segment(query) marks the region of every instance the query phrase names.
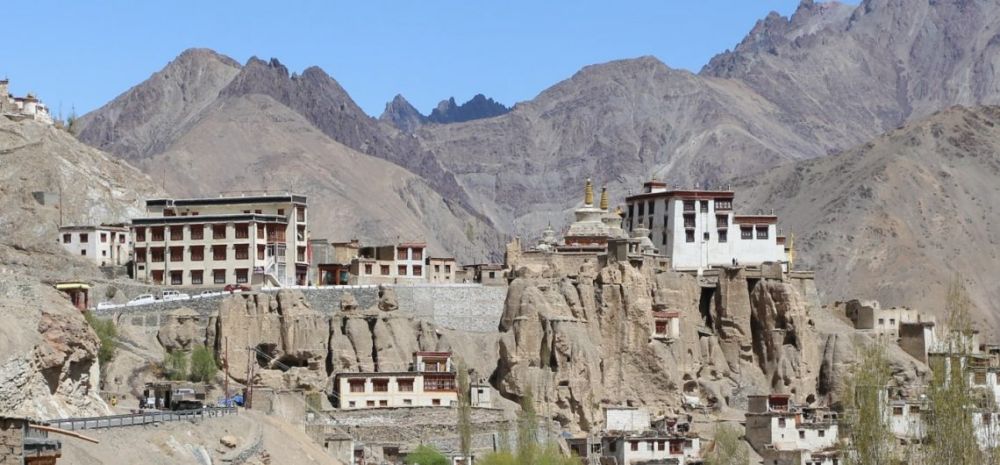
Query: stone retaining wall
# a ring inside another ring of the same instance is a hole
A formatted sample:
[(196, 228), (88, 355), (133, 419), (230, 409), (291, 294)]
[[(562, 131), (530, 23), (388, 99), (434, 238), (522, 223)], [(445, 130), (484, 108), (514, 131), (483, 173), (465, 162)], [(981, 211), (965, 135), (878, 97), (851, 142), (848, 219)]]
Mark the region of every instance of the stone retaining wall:
[[(408, 286), (392, 286), (398, 296), (399, 314), (430, 322), (440, 327), (473, 332), (492, 332), (497, 331), (506, 296), (506, 287), (470, 285), (406, 285)], [(205, 316), (214, 316), (224, 296), (216, 296), (190, 300), (159, 302), (147, 305), (96, 310), (92, 310), (95, 315), (108, 317), (113, 316), (137, 326), (159, 327), (163, 315), (178, 308), (187, 307)], [(347, 287), (299, 288), (313, 309), (329, 314), (339, 311), (341, 298), (345, 292), (352, 294), (361, 308), (374, 307), (378, 299), (378, 287)], [(276, 293), (275, 289), (261, 292)]]

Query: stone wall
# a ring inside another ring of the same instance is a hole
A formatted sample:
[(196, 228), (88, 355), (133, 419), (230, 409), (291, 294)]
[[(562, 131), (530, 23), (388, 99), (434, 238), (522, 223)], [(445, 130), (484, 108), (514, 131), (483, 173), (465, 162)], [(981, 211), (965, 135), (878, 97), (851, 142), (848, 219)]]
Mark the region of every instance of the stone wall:
[[(400, 316), (409, 316), (432, 323), (439, 327), (474, 332), (493, 332), (497, 330), (506, 295), (506, 287), (471, 285), (408, 285), (394, 286), (398, 299)], [(215, 315), (224, 296), (217, 296), (190, 300), (159, 302), (147, 305), (94, 310), (94, 314), (102, 316), (116, 316), (135, 326), (158, 328), (164, 315), (168, 312), (183, 307), (189, 308), (206, 317)], [(312, 309), (331, 315), (340, 308), (340, 301), (345, 292), (353, 295), (360, 309), (374, 307), (378, 299), (378, 288), (373, 286), (367, 287), (342, 286), (344, 287), (299, 288)], [(262, 292), (274, 293), (278, 292), (269, 290)]]
[(22, 462), (24, 435), (24, 429), (25, 421), (20, 419), (0, 418), (0, 465), (20, 465)]

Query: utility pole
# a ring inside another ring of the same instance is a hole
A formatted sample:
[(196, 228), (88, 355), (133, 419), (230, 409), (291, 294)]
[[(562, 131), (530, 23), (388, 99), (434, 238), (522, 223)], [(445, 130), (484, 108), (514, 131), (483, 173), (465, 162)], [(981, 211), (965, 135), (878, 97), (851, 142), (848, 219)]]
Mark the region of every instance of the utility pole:
[(225, 372), (224, 389), (224, 406), (229, 408), (230, 404), (229, 383), (229, 374), (228, 351), (228, 336), (224, 338), (225, 343), (223, 363)]

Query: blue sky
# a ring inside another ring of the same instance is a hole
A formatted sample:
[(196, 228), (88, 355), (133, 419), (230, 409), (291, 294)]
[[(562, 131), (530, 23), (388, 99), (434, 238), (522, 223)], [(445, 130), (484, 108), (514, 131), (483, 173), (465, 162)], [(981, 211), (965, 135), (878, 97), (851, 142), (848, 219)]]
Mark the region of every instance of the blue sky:
[(697, 71), (715, 54), (736, 45), (758, 20), (772, 10), (788, 16), (795, 10), (799, 0), (766, 0), (532, 1), (512, 0), (485, 2), (448, 0), (400, 1), (165, 1), (99, 0), (84, 2), (41, 0), (4, 0), (2, 10), (8, 24), (21, 24), (5, 34), (7, 43), (0, 47), (0, 76), (9, 76), (14, 94), (34, 91), (56, 112), (68, 114), (73, 107), (79, 115), (98, 107), (153, 74), (187, 47), (208, 47), (244, 63), (252, 55), (267, 59), (275, 56), (293, 72), (317, 64), (335, 78), (369, 114), (377, 116), (394, 94), (401, 93), (425, 114), (439, 101), (452, 95), (461, 102), (480, 92), (509, 105), (532, 97), (586, 65), (651, 54), (672, 67)]

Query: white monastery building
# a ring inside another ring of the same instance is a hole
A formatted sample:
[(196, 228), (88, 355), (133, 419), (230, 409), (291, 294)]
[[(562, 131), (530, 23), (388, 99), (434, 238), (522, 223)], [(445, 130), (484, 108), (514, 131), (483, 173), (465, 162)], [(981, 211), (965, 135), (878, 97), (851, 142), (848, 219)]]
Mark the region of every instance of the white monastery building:
[(70, 254), (83, 257), (100, 266), (124, 265), (129, 263), (132, 245), (129, 228), (123, 225), (101, 225), (97, 226), (60, 226), (58, 241)]
[(451, 360), (451, 352), (414, 352), (413, 363), (408, 370), (393, 371), (349, 372), (338, 373), (335, 378), (336, 399), (340, 409), (346, 409), (452, 406), (457, 400), (456, 372)]
[(746, 439), (766, 463), (774, 465), (833, 465), (839, 462), (839, 451), (837, 446), (838, 430), (837, 415), (826, 409), (796, 406), (787, 395), (773, 394), (748, 396), (748, 411), (746, 415)]
[(185, 286), (206, 286), (263, 284), (276, 286), (304, 285), (308, 282), (309, 264), (307, 217), (307, 200), (305, 196), (292, 194), (184, 199), (154, 199), (146, 201), (148, 217), (132, 219), (132, 236), (135, 244), (134, 261), (136, 279), (158, 284)]
[(730, 266), (735, 264), (755, 266), (767, 262), (779, 262), (787, 265), (786, 238), (778, 235), (776, 215), (738, 215), (733, 211), (734, 191), (692, 190), (671, 189), (663, 182), (654, 180), (644, 183), (642, 192), (626, 198), (627, 209), (623, 228), (631, 235), (637, 230), (649, 229), (649, 238), (660, 253), (670, 258), (673, 270), (700, 271), (714, 267)]

